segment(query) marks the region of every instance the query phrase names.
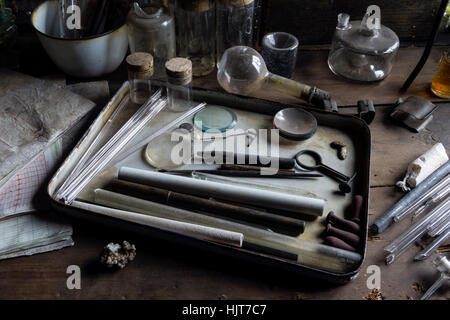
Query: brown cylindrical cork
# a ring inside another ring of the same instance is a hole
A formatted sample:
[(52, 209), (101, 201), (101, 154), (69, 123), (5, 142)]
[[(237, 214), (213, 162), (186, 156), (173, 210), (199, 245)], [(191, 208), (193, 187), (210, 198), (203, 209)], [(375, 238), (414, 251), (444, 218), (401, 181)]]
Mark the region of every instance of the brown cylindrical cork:
[(182, 8), (187, 11), (195, 11), (202, 12), (207, 11), (212, 8), (212, 3), (211, 5), (210, 0), (180, 0)]
[(325, 242), (326, 244), (336, 248), (339, 248), (344, 250), (356, 252), (356, 249), (352, 246), (344, 241), (337, 238), (333, 236), (328, 236), (325, 238)]
[(333, 211), (330, 211), (326, 219), (326, 224), (330, 223), (341, 229), (357, 234), (359, 234), (360, 230), (360, 226), (356, 223), (352, 221), (341, 218), (335, 215)]
[(165, 63), (165, 67), (168, 77), (168, 81), (173, 84), (184, 85), (189, 84), (192, 80), (192, 63), (189, 59), (185, 58), (176, 57), (169, 60)]
[(140, 79), (150, 78), (153, 74), (153, 57), (151, 54), (144, 52), (135, 52), (135, 53), (128, 55), (126, 59), (127, 66), (129, 74), (135, 78)]
[(240, 7), (248, 5), (254, 2), (254, 0), (219, 0), (219, 1), (223, 6), (230, 7)]
[(352, 208), (350, 220), (359, 224), (360, 222), (360, 212), (362, 207), (363, 201), (363, 197), (360, 195), (355, 195), (353, 198), (352, 204)]
[(342, 240), (355, 247), (359, 247), (358, 246), (360, 242), (360, 237), (353, 233), (346, 231), (340, 229), (332, 226), (331, 224), (327, 224), (326, 230), (325, 231), (325, 235), (328, 236), (333, 236), (338, 238)]

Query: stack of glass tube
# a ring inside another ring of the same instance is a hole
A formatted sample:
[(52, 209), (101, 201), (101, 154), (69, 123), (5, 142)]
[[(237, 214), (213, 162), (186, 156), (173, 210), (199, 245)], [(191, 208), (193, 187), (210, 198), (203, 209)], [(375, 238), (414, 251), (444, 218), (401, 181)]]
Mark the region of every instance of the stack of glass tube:
[[(119, 130), (116, 134), (93, 155), (87, 154), (85, 159), (82, 158), (83, 166), (77, 166), (62, 186), (58, 190), (56, 194), (57, 199), (62, 199), (69, 205), (78, 195), (94, 178), (98, 174), (105, 168), (118, 152), (120, 152), (127, 143), (151, 120), (166, 106), (166, 99), (161, 99), (161, 90), (158, 90), (153, 96), (149, 98), (147, 102), (141, 106), (138, 110)], [(119, 106), (121, 109), (123, 106)]]
[(416, 218), (425, 211), (430, 208), (433, 203), (437, 203), (448, 195), (448, 193), (450, 186), (450, 174), (443, 179), (437, 183), (420, 196), (419, 196), (417, 200), (413, 202), (406, 208), (393, 217), (394, 222), (398, 222), (413, 212), (414, 212), (414, 217)]
[(405, 232), (383, 249), (388, 253), (385, 263), (390, 264), (412, 244), (426, 235), (435, 239), (421, 252), (415, 256), (414, 260), (423, 260), (430, 256), (433, 251), (449, 238), (450, 234), (450, 175), (448, 175), (421, 196), (414, 202), (394, 217), (394, 221), (398, 222), (409, 214), (414, 213), (413, 219), (415, 219), (420, 215), (424, 215), (420, 220), (415, 223)]

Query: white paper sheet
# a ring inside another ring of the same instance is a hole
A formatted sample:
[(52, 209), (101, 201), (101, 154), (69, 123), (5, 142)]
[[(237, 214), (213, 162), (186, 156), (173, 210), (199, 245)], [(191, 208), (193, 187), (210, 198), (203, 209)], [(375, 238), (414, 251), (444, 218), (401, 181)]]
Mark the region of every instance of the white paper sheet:
[(26, 214), (10, 216), (0, 220), (0, 257), (4, 255), (9, 255), (26, 250), (41, 248), (41, 252), (44, 247), (62, 241), (67, 245), (73, 244), (71, 239), (72, 231), (72, 227), (64, 222), (61, 222), (53, 216), (43, 213), (24, 213)]
[(0, 187), (0, 219), (12, 215), (27, 212), (34, 211), (35, 207), (33, 203), (33, 199), (38, 191), (43, 188), (45, 189), (44, 184), (50, 176), (56, 164), (62, 153), (62, 148), (61, 141), (60, 139), (44, 152), (39, 155), (28, 165), (17, 174), (8, 182), (4, 186)]

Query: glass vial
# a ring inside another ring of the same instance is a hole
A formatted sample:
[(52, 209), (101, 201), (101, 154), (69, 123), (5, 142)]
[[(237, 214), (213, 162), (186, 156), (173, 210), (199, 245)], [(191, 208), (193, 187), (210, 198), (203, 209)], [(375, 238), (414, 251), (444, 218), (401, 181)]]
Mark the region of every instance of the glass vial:
[(192, 90), (191, 88), (193, 63), (189, 59), (183, 58), (173, 58), (165, 63), (168, 83), (167, 84), (167, 97), (169, 109), (175, 112), (181, 112), (190, 109), (192, 105)]
[(240, 45), (254, 47), (256, 43), (257, 37), (256, 31), (257, 31), (257, 1), (255, 0), (217, 0), (217, 50), (216, 57), (218, 66), (222, 55), (225, 50), (231, 47)]
[(175, 25), (173, 16), (171, 16), (167, 7), (153, 5), (145, 5), (141, 8), (137, 2), (134, 2), (133, 7), (128, 14), (127, 19), (127, 23), (129, 43), (131, 53), (138, 52), (146, 52), (151, 54), (154, 58), (154, 78), (163, 79), (165, 75), (164, 65), (166, 61), (176, 56)]
[(178, 56), (185, 57), (192, 61), (192, 74), (195, 76), (203, 76), (213, 72), (215, 65), (215, 1), (211, 0), (178, 0), (176, 9), (177, 27), (177, 40)]
[(152, 92), (151, 85), (151, 78), (153, 74), (153, 58), (151, 54), (143, 52), (136, 52), (127, 56), (126, 60), (128, 72), (128, 76), (130, 89), (130, 98), (132, 102), (138, 104), (142, 104), (146, 102), (150, 97)]

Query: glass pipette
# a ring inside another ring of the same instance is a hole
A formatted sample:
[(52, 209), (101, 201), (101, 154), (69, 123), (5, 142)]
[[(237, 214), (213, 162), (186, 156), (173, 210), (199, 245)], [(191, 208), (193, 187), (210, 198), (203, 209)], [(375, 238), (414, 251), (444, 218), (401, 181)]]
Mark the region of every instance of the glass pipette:
[(426, 228), (433, 220), (438, 218), (443, 215), (447, 214), (448, 207), (450, 207), (450, 202), (448, 199), (443, 202), (441, 202), (438, 206), (431, 210), (429, 214), (428, 214), (419, 221), (414, 224), (408, 231), (404, 233), (383, 249), (391, 254), (403, 243), (413, 238), (419, 233), (427, 229)]
[(450, 182), (450, 175), (448, 175), (427, 191), (417, 199), (401, 212), (394, 216), (393, 220), (394, 222), (398, 222), (418, 208), (426, 201), (436, 192), (440, 190), (445, 186), (447, 186)]
[(450, 237), (450, 229), (448, 226), (447, 229), (439, 236), (429, 245), (421, 252), (419, 254), (415, 256), (414, 260), (417, 261), (423, 260), (430, 256), (434, 251), (436, 249), (444, 242)]

